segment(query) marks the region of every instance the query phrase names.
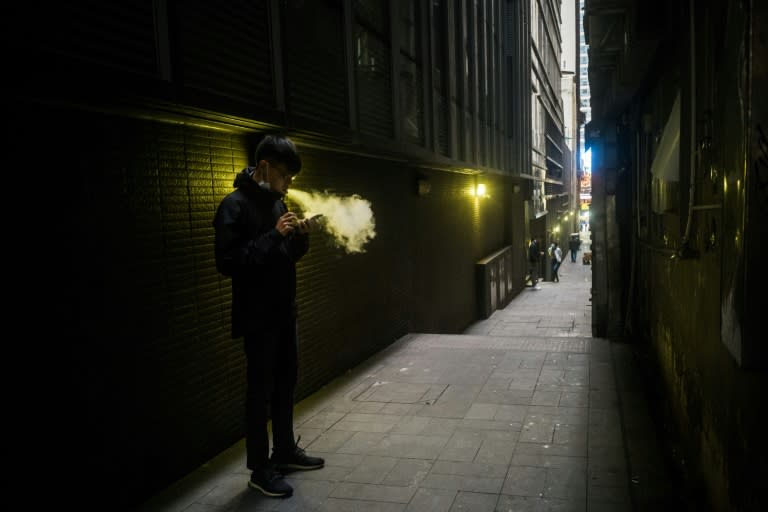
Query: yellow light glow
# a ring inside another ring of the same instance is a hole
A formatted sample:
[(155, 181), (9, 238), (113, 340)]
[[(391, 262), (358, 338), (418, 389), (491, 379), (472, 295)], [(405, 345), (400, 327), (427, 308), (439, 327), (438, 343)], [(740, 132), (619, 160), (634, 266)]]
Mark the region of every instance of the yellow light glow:
[(482, 197), (486, 195), (486, 185), (481, 183), (477, 185), (476, 195), (479, 197)]
[(560, 226), (558, 225), (556, 225), (553, 230), (555, 233), (559, 233), (560, 231)]

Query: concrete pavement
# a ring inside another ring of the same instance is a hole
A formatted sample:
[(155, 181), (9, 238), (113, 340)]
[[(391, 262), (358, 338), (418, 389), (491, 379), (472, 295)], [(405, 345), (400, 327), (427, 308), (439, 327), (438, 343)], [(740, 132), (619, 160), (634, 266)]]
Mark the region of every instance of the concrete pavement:
[(591, 267), (565, 258), (558, 283), (540, 281), (541, 290), (525, 289), (508, 306), (458, 335), (411, 333), (296, 406), (296, 429), (308, 453), (326, 458), (325, 469), (289, 474), (286, 479), (295, 489), (292, 499), (267, 499), (248, 489), (243, 440), (143, 505), (141, 511), (383, 511), (531, 511), (618, 512), (658, 508), (670, 490), (639, 375), (629, 346), (591, 337)]

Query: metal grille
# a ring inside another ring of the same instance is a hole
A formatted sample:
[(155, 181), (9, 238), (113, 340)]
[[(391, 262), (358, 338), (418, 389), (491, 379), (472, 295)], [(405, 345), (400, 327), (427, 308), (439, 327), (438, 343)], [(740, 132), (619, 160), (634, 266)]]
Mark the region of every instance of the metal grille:
[(283, 40), (285, 45), (285, 61), (288, 108), (292, 113), (345, 125), (349, 125), (347, 100), (348, 94), (345, 54), (343, 13), (340, 7), (324, 1), (308, 3), (301, 3), (301, 7), (289, 11), (286, 17), (286, 29)]
[(152, 76), (157, 74), (157, 60), (155, 38), (154, 16), (152, 2), (117, 3), (93, 1), (63, 3), (51, 2), (45, 7), (48, 13), (40, 18), (42, 24), (39, 44), (46, 50), (69, 57), (133, 73)]
[(182, 78), (184, 85), (252, 103), (274, 106), (273, 76), (268, 9), (266, 2), (250, 2), (242, 0), (219, 4), (200, 2), (180, 2), (176, 5)]
[(356, 72), (359, 124), (359, 131), (388, 138), (392, 136), (392, 119), (391, 64), (390, 52), (387, 42), (383, 40), (358, 23), (355, 27), (355, 37), (356, 51), (355, 68)]

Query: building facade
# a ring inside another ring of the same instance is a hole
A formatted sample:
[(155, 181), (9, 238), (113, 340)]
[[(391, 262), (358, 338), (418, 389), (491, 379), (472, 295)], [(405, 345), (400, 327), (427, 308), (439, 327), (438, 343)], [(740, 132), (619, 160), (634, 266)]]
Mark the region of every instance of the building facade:
[(55, 268), (40, 261), (39, 279), (55, 291), (56, 339), (65, 339), (73, 366), (72, 401), (60, 415), (73, 418), (77, 455), (106, 493), (118, 481), (124, 502), (135, 504), (242, 438), (245, 389), (244, 355), (238, 341), (229, 339), (230, 281), (214, 271), (212, 218), (219, 200), (231, 190), (234, 174), (251, 162), (253, 148), (265, 132), (288, 132), (303, 153), (304, 169), (294, 184), (297, 189), (363, 197), (372, 203), (377, 233), (363, 254), (349, 255), (321, 235), (299, 265), (300, 373), (298, 400), (409, 332), (460, 332), (478, 317), (474, 262), (501, 248), (512, 246), (509, 297), (524, 288), (526, 243), (532, 231), (544, 236), (546, 213), (558, 211), (565, 198), (566, 149), (561, 96), (559, 6), (554, 0), (445, 0), (430, 2), (356, 0), (270, 1), (217, 5), (201, 2), (158, 2), (120, 6), (107, 3), (55, 4), (43, 12), (21, 7), (12, 13), (10, 94), (14, 168), (30, 169), (30, 158), (42, 150), (55, 157), (56, 187), (42, 187), (42, 200), (56, 206), (56, 221), (45, 234), (49, 245), (66, 248)]
[[(592, 94), (592, 120), (587, 126), (587, 142), (592, 151), (593, 334), (632, 341), (646, 364), (648, 382), (654, 384), (660, 418), (674, 440), (669, 453), (690, 478), (689, 486), (702, 501), (699, 509), (751, 511), (766, 508), (762, 487), (768, 476), (768, 453), (760, 441), (763, 436), (762, 410), (753, 406), (768, 401), (768, 362), (760, 298), (768, 284), (763, 267), (768, 234), (763, 223), (768, 209), (765, 125), (767, 105), (763, 91), (768, 83), (766, 33), (768, 10), (765, 2), (704, 0), (607, 2), (586, 0), (585, 26), (589, 52), (589, 82)], [(633, 474), (643, 474), (644, 468), (632, 469)], [(634, 492), (643, 492), (641, 483)]]

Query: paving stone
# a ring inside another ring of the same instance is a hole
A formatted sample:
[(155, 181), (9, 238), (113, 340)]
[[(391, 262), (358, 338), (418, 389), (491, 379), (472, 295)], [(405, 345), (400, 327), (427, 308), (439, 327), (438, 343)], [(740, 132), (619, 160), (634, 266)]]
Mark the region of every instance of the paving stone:
[(498, 495), (494, 494), (488, 494), (462, 491), (458, 493), (450, 510), (452, 512), (494, 512), (498, 499)]
[(474, 462), (478, 463), (497, 464), (509, 464), (511, 460), (516, 446), (516, 442), (511, 442), (507, 440), (484, 439), (482, 444), (475, 457)]
[(391, 503), (376, 501), (370, 501), (351, 499), (345, 499), (329, 498), (322, 503), (316, 510), (319, 512), (400, 512), (405, 510), (405, 504), (395, 503)]
[(391, 456), (403, 458), (436, 459), (450, 438), (450, 436), (433, 436), (393, 434), (385, 437), (382, 437), (375, 447), (370, 453), (376, 455)]
[(426, 488), (420, 488), (414, 496), (408, 506), (405, 510), (409, 512), (445, 512), (449, 511), (458, 493), (454, 490)]
[(468, 491), (486, 493), (499, 493), (504, 482), (504, 478), (487, 478), (462, 475), (453, 475), (437, 474), (431, 472), (420, 484), (421, 487)]
[(408, 434), (417, 435), (423, 433), (427, 428), (432, 420), (431, 418), (420, 416), (404, 416), (397, 424), (392, 427), (389, 433), (396, 434)]
[(382, 501), (407, 504), (416, 492), (416, 487), (406, 487), (385, 485), (363, 484), (357, 483), (343, 482), (337, 485), (329, 496), (333, 498), (352, 499), (368, 501)]
[(347, 474), (343, 481), (349, 482), (377, 484), (382, 482), (390, 471), (397, 463), (399, 459), (392, 457), (385, 457), (368, 455), (364, 457), (360, 464)]
[(397, 463), (388, 473), (382, 482), (384, 485), (409, 486), (417, 486), (427, 476), (433, 465), (432, 461), (416, 459), (397, 459)]
[[(379, 444), (386, 436), (387, 434), (371, 432), (354, 432), (343, 445), (339, 447), (336, 451), (340, 453), (355, 454), (362, 454), (364, 455), (373, 452)], [(328, 431), (332, 433), (336, 431)]]
[(457, 431), (451, 437), (443, 448), (438, 457), (441, 460), (464, 461), (472, 461), (477, 453), (482, 443), (482, 439), (476, 432), (463, 432)]
[(491, 464), (472, 462), (464, 462), (446, 461), (438, 460), (433, 465), (430, 474), (457, 475), (475, 476), (487, 478), (504, 478), (508, 470), (507, 464)]
[(475, 403), (474, 405), (473, 403), (465, 416), (465, 419), (494, 419), (499, 406), (498, 404), (491, 404)]
[(538, 497), (543, 496), (546, 474), (546, 469), (542, 467), (519, 466), (513, 464), (509, 469), (504, 481), (503, 487), (500, 493), (509, 495)]
[(306, 447), (308, 451), (317, 452), (335, 452), (347, 442), (355, 433), (350, 431), (343, 431), (329, 430), (322, 434), (310, 444)]

